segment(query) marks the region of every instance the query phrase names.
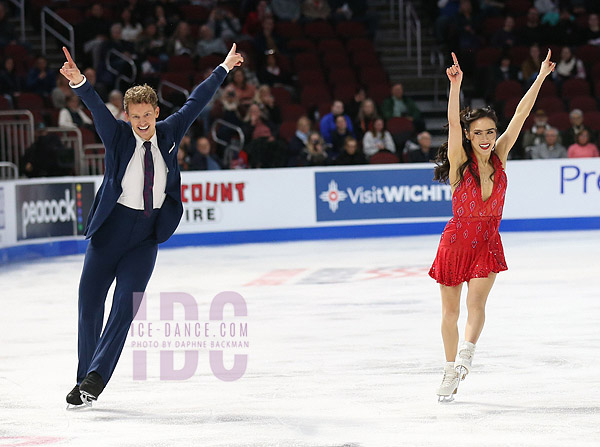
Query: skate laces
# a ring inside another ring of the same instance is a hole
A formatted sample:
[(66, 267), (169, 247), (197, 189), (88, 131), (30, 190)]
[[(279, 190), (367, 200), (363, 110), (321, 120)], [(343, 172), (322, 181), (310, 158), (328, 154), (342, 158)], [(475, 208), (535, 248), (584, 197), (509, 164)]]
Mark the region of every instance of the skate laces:
[(442, 382), (442, 386), (444, 386), (451, 385), (454, 380), (458, 377), (458, 374), (456, 370), (452, 369), (453, 370), (445, 370), (444, 375)]
[(474, 349), (467, 346), (461, 348), (459, 352), (459, 357), (462, 359), (471, 361), (474, 355)]

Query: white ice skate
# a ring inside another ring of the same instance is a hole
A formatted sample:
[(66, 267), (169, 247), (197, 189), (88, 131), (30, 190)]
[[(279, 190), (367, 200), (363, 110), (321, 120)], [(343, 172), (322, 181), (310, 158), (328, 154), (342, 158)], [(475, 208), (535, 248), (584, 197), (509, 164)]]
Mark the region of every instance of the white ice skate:
[(467, 377), (465, 376), (470, 373), (471, 369), (472, 362), (475, 351), (475, 344), (465, 341), (460, 346), (455, 364), (455, 368), (458, 374), (459, 380), (463, 380)]
[(457, 392), (458, 387), (459, 383), (459, 377), (454, 362), (446, 362), (444, 369), (444, 376), (441, 384), (437, 392), (438, 398), (438, 402), (442, 403), (451, 402), (454, 400), (454, 396)]

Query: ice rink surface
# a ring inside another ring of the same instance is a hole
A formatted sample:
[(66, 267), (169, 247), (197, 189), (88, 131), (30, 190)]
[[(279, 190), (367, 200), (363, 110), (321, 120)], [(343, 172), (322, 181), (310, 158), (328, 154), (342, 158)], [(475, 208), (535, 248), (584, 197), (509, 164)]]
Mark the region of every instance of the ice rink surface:
[[(155, 308), (161, 292), (185, 292), (197, 298), (200, 317), (207, 314), (213, 296), (228, 289), (241, 293), (247, 304), (248, 367), (242, 379), (231, 382), (220, 381), (210, 370), (207, 349), (201, 349), (195, 376), (181, 381), (159, 380), (158, 354), (148, 353), (148, 380), (133, 380), (132, 349), (128, 341), (114, 376), (92, 409), (65, 411), (65, 396), (75, 383), (76, 362), (77, 286), (84, 256), (72, 256), (12, 265), (0, 269), (0, 446), (46, 445), (69, 446), (510, 446), (600, 446), (600, 231), (502, 234), (509, 270), (499, 274), (487, 305), (487, 320), (474, 361), (474, 369), (460, 388), (455, 403), (438, 404), (435, 392), (442, 378), (443, 354), (440, 332), (440, 302), (438, 286), (426, 274), (436, 250), (439, 236), (259, 244), (161, 250), (148, 290), (148, 312)], [(462, 338), (465, 320), (464, 289), (460, 325)], [(233, 355), (225, 353), (225, 364), (233, 364)]]

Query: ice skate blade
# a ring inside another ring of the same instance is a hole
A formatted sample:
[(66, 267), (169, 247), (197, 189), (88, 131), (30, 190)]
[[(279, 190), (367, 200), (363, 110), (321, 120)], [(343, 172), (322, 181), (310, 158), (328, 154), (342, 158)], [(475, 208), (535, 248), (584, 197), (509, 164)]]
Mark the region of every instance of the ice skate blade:
[(97, 397), (92, 395), (87, 392), (83, 391), (81, 391), (81, 399), (83, 403), (84, 407), (85, 406), (91, 407), (93, 402), (97, 400)]
[(438, 403), (443, 404), (445, 404), (450, 403), (454, 401), (454, 394), (456, 393), (455, 391), (452, 395), (448, 396), (441, 396), (443, 395), (438, 396)]
[(88, 409), (91, 409), (92, 407), (91, 403), (89, 404), (84, 403), (80, 405), (67, 404), (66, 410), (69, 411), (84, 411)]
[(459, 383), (460, 385), (460, 381), (464, 381), (466, 377), (469, 372), (466, 367), (462, 366), (459, 366), (455, 368), (459, 376)]

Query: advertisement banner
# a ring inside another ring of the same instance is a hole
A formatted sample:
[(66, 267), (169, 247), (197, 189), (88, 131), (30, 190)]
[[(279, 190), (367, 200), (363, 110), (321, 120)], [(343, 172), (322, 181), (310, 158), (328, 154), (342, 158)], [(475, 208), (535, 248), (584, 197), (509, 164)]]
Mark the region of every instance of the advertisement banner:
[(315, 184), (317, 221), (363, 220), (389, 218), (425, 218), (451, 216), (451, 187), (432, 181), (432, 169), (388, 169), (390, 170), (339, 171), (315, 172)]
[(17, 241), (41, 238), (82, 235), (85, 228), (86, 220), (94, 198), (95, 186), (94, 181), (90, 182), (21, 184), (15, 186), (17, 226)]

